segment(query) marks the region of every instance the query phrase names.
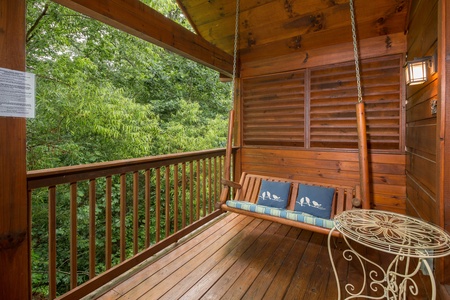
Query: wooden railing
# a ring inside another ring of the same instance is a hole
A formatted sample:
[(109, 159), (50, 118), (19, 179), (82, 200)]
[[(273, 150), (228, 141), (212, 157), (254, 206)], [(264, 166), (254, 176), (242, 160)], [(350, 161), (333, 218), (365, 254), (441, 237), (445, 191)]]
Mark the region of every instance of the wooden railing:
[[(48, 296), (52, 299), (59, 295), (66, 299), (77, 299), (96, 289), (214, 218), (221, 213), (213, 207), (219, 199), (225, 149), (203, 151), (159, 156), (144, 158), (34, 171), (28, 172), (28, 196), (32, 206), (41, 205), (48, 206), (48, 237), (44, 230), (32, 228), (31, 247), (48, 247), (48, 265), (38, 266), (32, 264), (34, 272), (42, 272), (45, 267), (48, 273)], [(36, 219), (44, 216), (32, 216), (33, 224), (38, 223)]]

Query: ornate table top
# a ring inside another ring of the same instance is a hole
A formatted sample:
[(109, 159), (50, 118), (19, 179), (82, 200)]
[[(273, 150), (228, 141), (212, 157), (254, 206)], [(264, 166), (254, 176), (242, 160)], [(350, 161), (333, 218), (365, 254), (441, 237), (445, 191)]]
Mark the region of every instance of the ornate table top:
[(389, 253), (412, 257), (424, 258), (431, 257), (442, 257), (450, 254), (450, 235), (440, 228), (434, 225), (412, 217), (385, 211), (373, 210), (347, 210), (336, 216), (334, 220), (336, 229), (340, 231), (343, 235), (357, 242), (372, 248)]

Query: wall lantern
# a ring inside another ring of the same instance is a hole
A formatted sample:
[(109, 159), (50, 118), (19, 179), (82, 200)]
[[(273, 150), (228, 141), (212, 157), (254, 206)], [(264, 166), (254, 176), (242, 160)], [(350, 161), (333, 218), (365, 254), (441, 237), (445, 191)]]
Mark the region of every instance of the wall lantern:
[(414, 85), (421, 84), (427, 81), (429, 76), (433, 75), (436, 71), (437, 66), (436, 63), (436, 53), (432, 56), (428, 56), (420, 58), (415, 58), (414, 60), (406, 62), (405, 69), (405, 76), (407, 85)]

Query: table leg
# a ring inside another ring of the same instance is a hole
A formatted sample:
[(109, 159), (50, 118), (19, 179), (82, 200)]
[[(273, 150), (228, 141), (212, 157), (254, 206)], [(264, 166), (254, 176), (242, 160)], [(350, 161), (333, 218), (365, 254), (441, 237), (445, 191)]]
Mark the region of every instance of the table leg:
[(332, 228), (329, 233), (328, 236), (328, 250), (331, 263), (332, 267), (336, 280), (337, 285), (338, 297), (337, 299), (340, 300), (341, 298), (340, 286), (338, 274), (335, 266), (333, 257), (332, 253), (331, 240), (332, 236), (332, 232), (336, 230), (336, 228)]
[[(421, 263), (429, 271), (432, 291), (432, 300), (436, 300), (436, 292), (435, 281), (430, 267), (426, 259), (419, 259), (418, 264), (410, 271), (411, 258), (403, 255), (396, 255), (390, 263), (386, 270), (376, 263), (366, 258), (352, 247), (344, 235), (343, 239), (349, 248), (343, 251), (343, 258), (349, 262), (355, 260), (362, 269), (363, 279), (360, 289), (352, 283), (347, 283), (344, 289), (345, 295), (349, 295), (345, 299), (365, 298), (366, 299), (407, 299), (407, 294), (418, 295), (418, 286), (413, 277), (420, 271)], [(337, 271), (333, 257), (332, 250), (332, 243), (331, 239), (333, 230), (328, 234), (328, 247), (329, 255), (333, 271), (336, 279), (338, 294), (338, 300), (342, 299), (340, 284)], [(384, 292), (379, 296), (371, 296), (363, 295), (367, 287), (373, 292)], [(369, 264), (372, 268), (365, 270)]]

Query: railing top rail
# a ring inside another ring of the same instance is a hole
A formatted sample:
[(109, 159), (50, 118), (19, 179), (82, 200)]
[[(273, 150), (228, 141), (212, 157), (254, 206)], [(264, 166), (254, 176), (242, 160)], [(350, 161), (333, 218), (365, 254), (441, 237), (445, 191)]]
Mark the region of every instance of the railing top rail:
[(225, 148), (217, 148), (208, 150), (162, 155), (139, 158), (133, 159), (119, 160), (108, 162), (96, 163), (83, 165), (63, 167), (31, 171), (27, 172), (28, 190), (33, 189), (86, 180), (118, 174), (122, 174), (146, 169), (155, 168), (181, 163), (208, 158), (225, 154)]

